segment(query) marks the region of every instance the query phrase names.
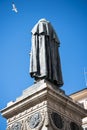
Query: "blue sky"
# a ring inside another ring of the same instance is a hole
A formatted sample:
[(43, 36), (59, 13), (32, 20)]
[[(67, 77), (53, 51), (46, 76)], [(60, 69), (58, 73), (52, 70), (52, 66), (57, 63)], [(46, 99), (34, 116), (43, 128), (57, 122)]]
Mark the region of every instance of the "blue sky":
[[(84, 74), (84, 67), (87, 68), (87, 0), (34, 0), (0, 0), (0, 87), (0, 109), (2, 109), (6, 106), (9, 101), (14, 100), (22, 94), (22, 91), (33, 84), (33, 79), (30, 77), (29, 72), (29, 54), (31, 46), (31, 30), (36, 23), (37, 23), (39, 19), (44, 18), (45, 18), (49, 21), (50, 21), (56, 31), (61, 43), (59, 48), (61, 61), (61, 62), (64, 84), (62, 88), (65, 92), (68, 95), (75, 92), (85, 88), (86, 87), (85, 83)], [(0, 130), (5, 130), (6, 128), (6, 121), (0, 114)], [(13, 12), (12, 9), (12, 2), (14, 2), (18, 10), (18, 13)]]

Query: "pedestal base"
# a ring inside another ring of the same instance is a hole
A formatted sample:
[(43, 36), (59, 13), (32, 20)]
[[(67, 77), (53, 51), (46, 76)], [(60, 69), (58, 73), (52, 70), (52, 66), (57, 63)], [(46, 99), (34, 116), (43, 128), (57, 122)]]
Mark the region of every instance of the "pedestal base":
[(7, 107), (1, 111), (2, 115), (7, 119), (7, 130), (82, 130), (82, 126), (81, 128), (82, 123), (81, 119), (86, 116), (86, 110), (85, 110), (78, 104), (77, 104), (70, 98), (66, 95), (65, 95), (64, 91), (63, 91), (53, 84), (45, 80), (42, 80), (37, 83), (23, 91), (23, 92), (22, 96), (18, 97), (15, 102), (12, 102), (8, 103)]

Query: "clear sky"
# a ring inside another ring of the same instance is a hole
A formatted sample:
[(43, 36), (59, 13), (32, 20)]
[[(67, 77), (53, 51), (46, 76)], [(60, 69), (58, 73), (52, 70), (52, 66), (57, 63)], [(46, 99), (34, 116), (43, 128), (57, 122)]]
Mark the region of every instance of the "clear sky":
[[(64, 84), (62, 88), (65, 92), (68, 95), (75, 92), (85, 88), (86, 87), (85, 83), (84, 74), (84, 67), (87, 68), (87, 0), (0, 0), (0, 109), (2, 109), (6, 106), (9, 101), (14, 100), (22, 94), (22, 91), (33, 84), (33, 79), (30, 77), (29, 72), (29, 54), (31, 46), (31, 30), (36, 23), (37, 23), (39, 19), (44, 18), (45, 18), (49, 21), (50, 21), (56, 31), (61, 43), (59, 48), (61, 61), (61, 62)], [(5, 130), (6, 128), (6, 121), (0, 114), (0, 130)], [(15, 13), (12, 9), (12, 2), (14, 2), (18, 10), (18, 13)]]

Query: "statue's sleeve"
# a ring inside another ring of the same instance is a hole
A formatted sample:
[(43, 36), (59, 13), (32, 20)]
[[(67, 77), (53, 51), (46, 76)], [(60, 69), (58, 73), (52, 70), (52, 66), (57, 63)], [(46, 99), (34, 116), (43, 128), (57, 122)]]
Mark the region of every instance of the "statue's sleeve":
[(38, 35), (32, 35), (32, 46), (30, 58), (30, 73), (32, 77), (32, 74), (36, 72), (37, 70), (37, 43), (38, 45), (37, 41), (38, 43), (37, 36)]

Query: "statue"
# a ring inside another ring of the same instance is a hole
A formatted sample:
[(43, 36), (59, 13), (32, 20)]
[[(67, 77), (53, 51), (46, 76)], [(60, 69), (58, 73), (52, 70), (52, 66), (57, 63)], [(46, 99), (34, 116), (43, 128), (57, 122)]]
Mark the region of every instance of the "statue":
[(30, 73), (31, 77), (33, 77), (36, 81), (37, 82), (42, 79), (46, 79), (58, 85), (58, 87), (61, 87), (63, 84), (62, 74), (61, 69), (60, 58), (58, 48), (60, 45), (59, 39), (58, 38), (50, 22), (45, 19), (40, 19), (42, 20), (39, 20), (37, 24), (34, 27), (31, 32), (32, 32), (32, 46), (30, 56)]

